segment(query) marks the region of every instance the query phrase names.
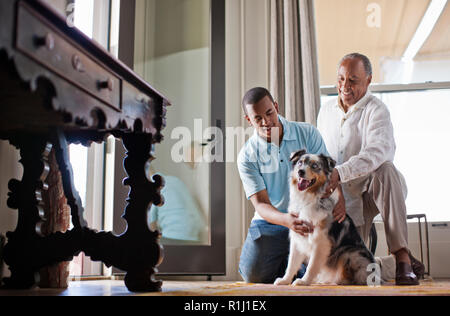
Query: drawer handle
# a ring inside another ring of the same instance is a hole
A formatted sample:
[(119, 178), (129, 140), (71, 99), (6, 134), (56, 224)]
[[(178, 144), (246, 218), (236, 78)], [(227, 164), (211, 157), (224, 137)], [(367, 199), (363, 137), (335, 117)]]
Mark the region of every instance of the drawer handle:
[(110, 90), (108, 91), (113, 91), (114, 87), (114, 83), (112, 79), (111, 80), (110, 78), (105, 81), (99, 81), (98, 86), (99, 90), (106, 89)]
[(80, 58), (78, 55), (73, 55), (72, 60), (72, 65), (75, 70), (82, 73), (83, 71), (84, 73), (84, 68)]
[(37, 47), (46, 47), (49, 51), (53, 50), (55, 46), (55, 42), (54, 38), (52, 34), (49, 33), (42, 37), (36, 36), (34, 38), (34, 42)]

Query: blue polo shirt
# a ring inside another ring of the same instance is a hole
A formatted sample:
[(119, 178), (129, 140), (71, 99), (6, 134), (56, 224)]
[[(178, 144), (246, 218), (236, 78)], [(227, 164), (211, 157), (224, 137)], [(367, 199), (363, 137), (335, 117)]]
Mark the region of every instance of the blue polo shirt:
[[(239, 153), (237, 162), (238, 168), (245, 192), (248, 200), (253, 195), (263, 190), (267, 190), (272, 205), (280, 211), (286, 213), (288, 208), (289, 200), (289, 178), (292, 166), (290, 160), (291, 154), (305, 148), (309, 154), (323, 154), (329, 156), (324, 142), (318, 130), (312, 124), (297, 122), (290, 122), (281, 116), (278, 117), (282, 124), (284, 133), (280, 148), (273, 143), (269, 143), (258, 135), (256, 131), (246, 143)], [(253, 220), (263, 218), (256, 212)]]

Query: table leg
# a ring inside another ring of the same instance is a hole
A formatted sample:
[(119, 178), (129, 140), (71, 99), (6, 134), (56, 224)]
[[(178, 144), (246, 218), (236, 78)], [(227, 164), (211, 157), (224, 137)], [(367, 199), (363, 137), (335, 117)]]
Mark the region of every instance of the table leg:
[(162, 177), (158, 176), (153, 177), (153, 183), (147, 179), (145, 172), (145, 167), (147, 162), (153, 159), (150, 154), (152, 143), (152, 135), (133, 133), (127, 133), (122, 136), (123, 143), (127, 151), (124, 161), (124, 167), (128, 177), (123, 181), (124, 185), (130, 186), (129, 196), (123, 217), (127, 222), (127, 230), (122, 236), (129, 244), (133, 251), (129, 253), (127, 272), (125, 282), (128, 288), (133, 291), (157, 291), (161, 290), (162, 282), (154, 280), (154, 273), (157, 272), (156, 267), (162, 262), (163, 256), (163, 248), (159, 243), (160, 233), (157, 231), (151, 231), (147, 222), (147, 212), (151, 203), (158, 205), (163, 204), (163, 198), (160, 193), (164, 183)]
[(83, 246), (83, 251), (95, 261), (101, 261), (108, 266), (113, 266), (121, 270), (126, 271), (125, 284), (130, 291), (137, 292), (152, 292), (161, 290), (162, 282), (155, 279), (156, 267), (161, 263), (163, 256), (163, 248), (159, 243), (160, 233), (156, 231), (151, 231), (147, 223), (147, 211), (151, 203), (160, 204), (164, 202), (160, 192), (164, 184), (163, 179), (159, 176), (155, 176), (152, 182), (148, 180), (145, 174), (145, 164), (152, 159), (150, 153), (152, 142), (151, 135), (128, 133), (119, 135), (122, 139), (127, 152), (124, 161), (124, 167), (128, 177), (123, 181), (124, 185), (130, 186), (129, 194), (123, 217), (127, 223), (127, 228), (123, 234), (116, 236), (110, 232), (96, 232), (89, 230), (85, 230)]
[(10, 180), (8, 184), (9, 191), (7, 203), (10, 208), (18, 210), (18, 220), (15, 232), (6, 233), (8, 241), (5, 247), (4, 254), (5, 261), (9, 266), (11, 273), (11, 277), (4, 279), (5, 285), (10, 288), (29, 288), (36, 284), (37, 280), (37, 270), (33, 265), (33, 254), (27, 251), (36, 241), (38, 237), (36, 229), (41, 220), (40, 215), (40, 203), (41, 191), (45, 188), (44, 181), (48, 169), (47, 158), (52, 146), (42, 139), (29, 139), (26, 137), (19, 137), (15, 140), (15, 144), (20, 150), (21, 159), (20, 161), (23, 166), (23, 176), (21, 181), (14, 179)]
[(3, 279), (7, 288), (24, 289), (37, 285), (39, 269), (50, 264), (72, 260), (75, 255), (82, 251), (94, 261), (102, 261), (108, 266), (114, 266), (127, 272), (124, 283), (130, 291), (140, 292), (161, 291), (162, 282), (155, 279), (156, 268), (162, 261), (164, 248), (159, 244), (160, 232), (151, 231), (147, 224), (147, 211), (151, 202), (159, 206), (164, 202), (160, 192), (164, 184), (162, 177), (156, 175), (150, 182), (145, 175), (145, 164), (152, 159), (150, 153), (152, 142), (151, 135), (130, 133), (121, 136), (127, 153), (123, 163), (128, 176), (123, 183), (131, 187), (123, 217), (127, 222), (127, 229), (122, 235), (116, 236), (110, 232), (97, 232), (88, 228), (83, 216), (83, 207), (73, 184), (73, 172), (68, 157), (67, 143), (63, 132), (58, 132), (52, 140), (61, 174), (65, 196), (71, 209), (74, 228), (64, 233), (57, 232), (43, 238), (41, 233), (45, 220), (42, 208), (42, 190), (46, 189), (45, 180), (49, 170), (47, 160), (52, 147), (45, 137), (26, 135), (11, 142), (20, 150), (24, 173), (21, 181), (13, 179), (9, 183), (9, 192), (8, 207), (19, 210), (18, 223), (15, 231), (7, 233), (8, 242), (4, 250), (4, 259), (11, 272), (11, 277)]
[[(52, 148), (46, 137), (41, 135), (27, 135), (18, 135), (9, 141), (20, 150), (21, 157), (20, 162), (23, 166), (23, 176), (21, 181), (14, 179), (10, 180), (8, 186), (10, 191), (7, 203), (10, 208), (18, 210), (18, 221), (15, 231), (6, 233), (8, 241), (4, 250), (4, 259), (11, 272), (11, 276), (4, 279), (5, 287), (14, 288), (20, 289), (33, 287), (39, 280), (38, 270), (46, 265), (61, 261), (66, 258), (71, 258), (66, 253), (74, 248), (66, 244), (62, 232), (45, 238), (42, 235), (42, 229), (45, 224), (45, 217), (43, 206), (42, 192), (48, 188), (45, 182), (49, 169), (48, 156)], [(66, 246), (60, 250), (54, 251), (62, 244)]]
[[(47, 189), (46, 179), (49, 171), (48, 156), (53, 147), (46, 135), (38, 135), (24, 134), (15, 136), (10, 142), (20, 150), (21, 157), (20, 161), (23, 166), (23, 176), (21, 181), (14, 179), (10, 181), (8, 186), (10, 191), (7, 203), (10, 208), (18, 210), (18, 221), (15, 231), (6, 233), (8, 241), (4, 250), (4, 259), (11, 272), (11, 276), (4, 279), (5, 287), (15, 289), (25, 289), (35, 286), (39, 280), (39, 270), (43, 267), (57, 263), (70, 260), (82, 250), (83, 232), (75, 225), (75, 229), (64, 233), (60, 232), (53, 233), (47, 236), (43, 236), (46, 220), (43, 205), (42, 191)], [(55, 146), (57, 157), (58, 155), (58, 146)]]

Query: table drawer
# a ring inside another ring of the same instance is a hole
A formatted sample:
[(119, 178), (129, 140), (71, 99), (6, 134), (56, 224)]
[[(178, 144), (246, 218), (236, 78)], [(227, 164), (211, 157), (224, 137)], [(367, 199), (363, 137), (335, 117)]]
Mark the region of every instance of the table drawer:
[(31, 9), (24, 3), (20, 3), (18, 7), (17, 19), (16, 42), (17, 49), (49, 70), (94, 97), (111, 107), (119, 111), (121, 110), (121, 80), (111, 72), (105, 68), (94, 59), (77, 47), (74, 43), (61, 33), (55, 29), (42, 17)]

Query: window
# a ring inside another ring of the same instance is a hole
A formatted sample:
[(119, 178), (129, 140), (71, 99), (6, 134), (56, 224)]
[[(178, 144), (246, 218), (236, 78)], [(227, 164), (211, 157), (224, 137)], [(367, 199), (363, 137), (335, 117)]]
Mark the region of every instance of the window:
[(450, 5), (446, 0), (400, 1), (337, 1), (315, 0), (315, 10), (318, 46), (320, 81), (322, 88), (322, 104), (336, 96), (336, 70), (340, 59), (348, 53), (357, 52), (367, 55), (372, 61), (374, 73), (372, 92), (388, 106), (393, 124), (397, 149), (394, 163), (406, 178), (408, 189), (407, 208), (409, 214), (426, 213), (429, 221), (450, 221), (450, 207), (444, 202), (448, 186), (447, 182), (450, 172), (445, 166), (446, 157), (450, 151), (450, 126), (447, 121), (450, 114), (450, 25)]
[[(105, 186), (104, 179), (104, 160), (105, 155), (104, 144), (92, 144), (89, 148), (79, 145), (70, 145), (70, 158), (74, 173), (74, 184), (80, 195), (85, 210), (84, 215), (91, 229), (104, 230), (104, 191)], [(110, 0), (75, 0), (73, 4), (69, 4), (66, 9), (69, 16), (72, 15), (74, 26), (84, 33), (89, 37), (94, 39), (106, 48), (109, 42), (108, 35), (110, 4)], [(82, 253), (71, 262), (70, 271), (70, 276), (104, 275), (104, 266), (99, 262), (93, 262)]]
[(75, 0), (74, 15), (74, 25), (78, 28), (84, 33), (91, 38), (93, 37), (94, 11), (94, 0)]
[(450, 221), (450, 207), (444, 202), (448, 189), (447, 180), (450, 176), (450, 169), (445, 167), (446, 159), (450, 154), (449, 140), (450, 136), (450, 126), (447, 121), (450, 116), (450, 107), (448, 101), (450, 97), (450, 89), (442, 90), (416, 91), (404, 92), (382, 93), (375, 94), (389, 107), (391, 115), (397, 147), (396, 155), (394, 163), (405, 176), (408, 186), (408, 197), (406, 201), (408, 213), (412, 214), (425, 213), (430, 221)]

